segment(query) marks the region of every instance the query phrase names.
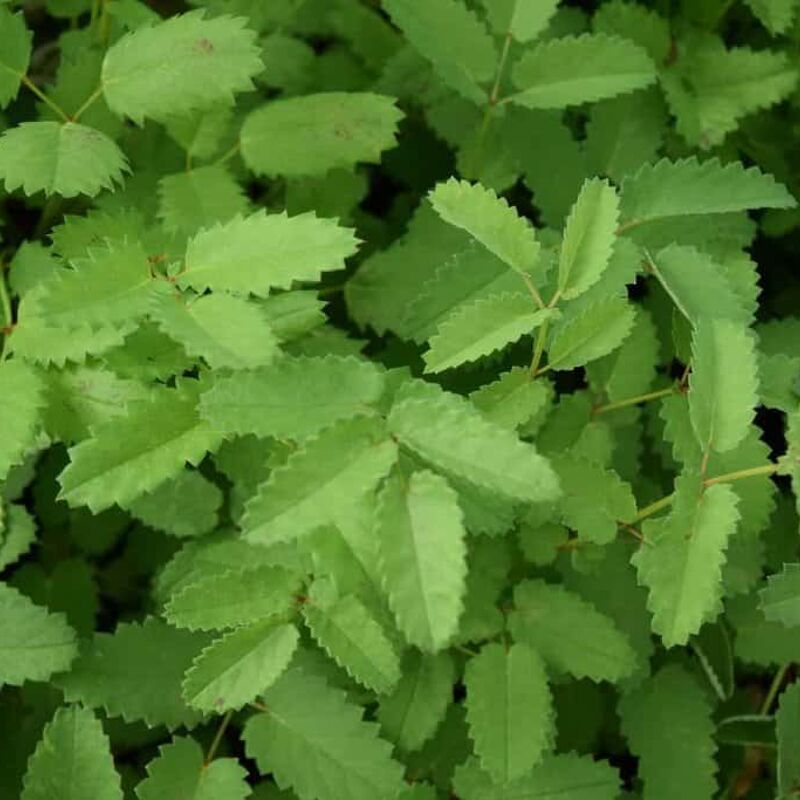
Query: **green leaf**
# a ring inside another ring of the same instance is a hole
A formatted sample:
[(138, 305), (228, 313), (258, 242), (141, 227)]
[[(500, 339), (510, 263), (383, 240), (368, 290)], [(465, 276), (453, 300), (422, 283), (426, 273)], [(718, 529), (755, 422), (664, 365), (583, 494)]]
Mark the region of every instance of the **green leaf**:
[(733, 745), (745, 747), (757, 747), (776, 748), (776, 723), (775, 718), (771, 716), (750, 714), (728, 717), (720, 721), (717, 725), (715, 737), (720, 744)]
[(522, 442), (510, 431), (492, 423), (467, 401), (453, 394), (440, 391), (431, 385), (414, 385), (416, 392), (396, 403), (390, 411), (388, 422), (389, 429), (405, 445), (433, 464), (472, 483), (516, 500), (534, 502), (555, 499), (559, 493), (558, 481), (550, 465), (530, 444)]
[(522, 336), (531, 333), (545, 321), (558, 313), (552, 309), (537, 309), (527, 294), (506, 294), (493, 295), (459, 306), (439, 324), (437, 333), (430, 340), (430, 348), (424, 355), (426, 366), (425, 371), (429, 373), (444, 371), (482, 358), (516, 341)]
[(264, 693), (264, 702), (269, 711), (250, 717), (245, 726), (243, 736), (247, 755), (255, 760), (261, 773), (273, 773), (280, 788), (291, 787), (301, 800), (313, 800), (322, 796), (333, 800), (393, 800), (402, 788), (402, 767), (391, 758), (391, 745), (378, 737), (378, 725), (361, 719), (361, 709), (348, 703), (343, 692), (327, 685), (323, 679), (293, 668)]
[(625, 341), (634, 326), (636, 315), (634, 307), (625, 299), (611, 296), (588, 305), (582, 311), (564, 320), (554, 331), (552, 340), (548, 350), (548, 368), (563, 370), (575, 368), (607, 355), (613, 351)]
[(246, 770), (232, 758), (219, 758), (208, 763), (204, 762), (203, 752), (199, 744), (189, 737), (176, 737), (171, 741), (159, 747), (159, 755), (147, 763), (147, 777), (136, 786), (136, 795), (139, 800), (166, 800), (167, 796), (185, 800), (245, 800), (250, 794), (251, 789), (246, 780)]
[(255, 174), (294, 176), (321, 175), (334, 168), (349, 168), (360, 162), (378, 163), (384, 150), (394, 147), (398, 123), (403, 116), (390, 97), (364, 92), (328, 92), (275, 100), (250, 113), (243, 124), (240, 137), (243, 160)]
[[(678, 666), (672, 665), (664, 668), (639, 687), (623, 696), (619, 706), (623, 732), (628, 740), (631, 751), (639, 757), (638, 773), (644, 783), (646, 796), (655, 800), (673, 800), (678, 796), (690, 800), (705, 800), (716, 795), (714, 724), (711, 717), (712, 708), (708, 698), (691, 675)], [(663, 737), (665, 730), (680, 731), (680, 736)]]
[(276, 469), (248, 502), (241, 526), (248, 541), (264, 544), (293, 540), (329, 523), (337, 522), (337, 513), (344, 511), (366, 494), (373, 490), (390, 469), (397, 457), (397, 448), (379, 421), (370, 417), (357, 417), (331, 426), (297, 450), (280, 468)]
[(781, 694), (778, 708), (775, 717), (778, 747), (777, 766), (777, 786), (780, 798), (789, 798), (795, 793), (800, 780), (800, 758), (798, 746), (800, 742), (800, 684), (794, 683)]
[(13, 13), (7, 8), (0, 8), (0, 108), (5, 108), (17, 95), (22, 77), (27, 72), (30, 59), (32, 36), (26, 27), (23, 13)]
[(28, 451), (34, 448), (40, 416), (45, 403), (43, 382), (39, 374), (30, 365), (15, 359), (0, 363), (0, 385), (4, 388), (0, 394), (0, 480), (5, 480), (10, 468), (16, 464), (20, 463)]
[(313, 637), (332, 659), (358, 682), (379, 694), (389, 693), (400, 678), (400, 663), (395, 649), (379, 623), (364, 604), (355, 595), (327, 598), (312, 589), (311, 598), (302, 608), (305, 621)]
[(784, 563), (782, 572), (769, 577), (767, 585), (760, 593), (760, 602), (765, 618), (772, 622), (779, 622), (788, 627), (800, 626), (800, 564), (790, 563)]
[(649, 588), (648, 607), (653, 614), (653, 630), (659, 634), (667, 647), (686, 644), (690, 636), (698, 632), (704, 622), (713, 619), (720, 610), (722, 591), (721, 577), (728, 541), (735, 531), (738, 520), (737, 497), (729, 485), (716, 484), (703, 490), (700, 478), (689, 472), (678, 479), (671, 511), (666, 519), (646, 523), (642, 530), (649, 544), (643, 544), (632, 557), (642, 583)]
[[(19, 504), (7, 504), (4, 512), (0, 509), (0, 569), (2, 570), (18, 561), (33, 545), (36, 539), (36, 525), (32, 516)], [(0, 500), (0, 508), (4, 508)], [(5, 512), (5, 519), (2, 518)]]
[(415, 471), (408, 479), (397, 470), (386, 482), (381, 492), (377, 521), (381, 578), (398, 625), (408, 642), (427, 652), (434, 652), (446, 646), (457, 630), (465, 590), (466, 564), (465, 531), (456, 493), (444, 478), (429, 471)]
[(42, 736), (29, 760), (21, 800), (77, 800), (86, 796), (98, 800), (123, 800), (119, 776), (115, 770), (108, 739), (100, 723), (91, 711), (77, 706), (59, 708), (52, 719), (44, 728)]
[(546, 29), (557, 9), (558, 0), (540, 0), (536, 3), (532, 3), (525, 0), (483, 0), (483, 4), (486, 8), (489, 20), (495, 33), (503, 35), (510, 34), (517, 42), (528, 42), (534, 40)]
[(189, 241), (186, 252), (185, 267), (177, 280), (181, 287), (191, 287), (199, 291), (209, 289), (240, 294), (255, 294), (264, 298), (272, 288), (290, 288), (294, 281), (317, 281), (323, 271), (343, 269), (345, 259), (357, 251), (357, 241), (350, 229), (339, 227), (335, 220), (319, 219), (312, 212), (291, 217), (284, 213), (274, 214), (257, 212), (246, 218), (240, 217), (200, 232)]
[(740, 211), (753, 208), (791, 208), (796, 206), (796, 201), (783, 185), (776, 182), (772, 176), (763, 173), (756, 167), (745, 168), (739, 161), (723, 165), (715, 158), (700, 162), (695, 157), (673, 162), (663, 159), (654, 164), (646, 164), (623, 182), (621, 197), (621, 215), (624, 227), (631, 227), (663, 218), (699, 214), (717, 214)]
[(294, 595), (300, 587), (300, 581), (295, 574), (282, 566), (272, 564), (256, 565), (246, 563), (218, 572), (199, 576), (180, 587), (174, 592), (164, 608), (164, 616), (174, 626), (191, 630), (218, 630), (250, 625), (266, 618), (279, 617), (289, 611), (296, 601)]
[(202, 650), (187, 671), (182, 686), (183, 697), (190, 706), (204, 712), (222, 713), (228, 710), (241, 708), (274, 683), (286, 669), (296, 648), (298, 639), (297, 629), (291, 624), (277, 625), (270, 621), (257, 623), (227, 633)]
[(480, 104), (486, 100), (485, 93), (479, 84), (485, 84), (493, 79), (497, 58), (494, 42), (488, 32), (473, 12), (457, 0), (431, 0), (421, 4), (413, 0), (383, 0), (382, 5), (392, 20), (401, 30), (410, 44), (426, 59), (430, 61), (434, 69), (445, 83), (472, 102)]
[(455, 668), (452, 657), (445, 651), (434, 655), (424, 654), (415, 649), (409, 649), (403, 659), (400, 679), (393, 691), (380, 699), (377, 717), (386, 736), (397, 743), (402, 750), (409, 751), (417, 750), (434, 735), (452, 698), (452, 689), (455, 676)]
[(440, 184), (428, 194), (432, 207), (444, 221), (465, 231), (474, 239), (516, 271), (527, 274), (535, 268), (539, 259), (540, 247), (534, 228), (511, 207), (506, 200), (497, 196), (495, 192), (482, 186), (452, 179)]
[(552, 39), (537, 45), (526, 51), (513, 68), (513, 82), (519, 91), (508, 98), (511, 102), (533, 109), (558, 109), (595, 101), (640, 89), (654, 82), (656, 76), (653, 63), (644, 50), (631, 42), (618, 37), (601, 34), (584, 34)]
[(689, 410), (693, 428), (702, 449), (726, 452), (736, 447), (747, 435), (758, 401), (758, 369), (753, 338), (749, 331), (739, 325), (724, 319), (702, 320), (696, 326), (692, 340), (692, 371), (689, 383)]
[(209, 450), (216, 449), (222, 437), (197, 415), (198, 382), (185, 380), (175, 389), (159, 389), (147, 399), (130, 403), (125, 416), (114, 419), (94, 431), (92, 437), (69, 449), (70, 463), (59, 476), (62, 498), (71, 505), (87, 505), (96, 513), (114, 504), (125, 505), (157, 487), (164, 481), (179, 474), (187, 462), (196, 466)]
[(558, 291), (565, 300), (577, 297), (597, 282), (608, 265), (614, 244), (619, 213), (619, 200), (613, 187), (606, 181), (596, 178), (585, 182), (566, 221), (559, 261)]
[(524, 644), (515, 644), (508, 648), (500, 644), (487, 644), (467, 664), (465, 671), (467, 718), (476, 753), (482, 765), (498, 783), (508, 783), (523, 776), (542, 759), (543, 753), (550, 743), (553, 731), (553, 714), (552, 703), (544, 664), (536, 652)]
[(589, 603), (560, 586), (548, 584), (540, 580), (528, 580), (517, 585), (514, 591), (514, 610), (508, 615), (508, 627), (515, 641), (529, 645), (541, 655), (549, 665), (560, 671), (565, 671), (577, 678), (587, 677), (594, 681), (606, 680), (617, 681), (630, 675), (636, 667), (636, 656), (627, 639), (607, 616), (599, 612)]
[(77, 645), (75, 633), (61, 614), (51, 614), (46, 609), (31, 602), (26, 596), (4, 583), (0, 583), (0, 682), (14, 686), (22, 685), (26, 681), (45, 681), (54, 673), (67, 669), (77, 654)]
[(744, 0), (753, 13), (773, 35), (784, 33), (791, 25), (797, 11), (798, 0)]
[(151, 313), (161, 330), (182, 345), (188, 354), (203, 358), (211, 368), (248, 369), (270, 364), (279, 352), (278, 341), (262, 308), (247, 299), (218, 293), (183, 299), (179, 296), (165, 296), (157, 298)]
[(123, 36), (106, 53), (102, 70), (102, 82), (105, 99), (112, 111), (129, 117), (141, 125), (145, 117), (161, 119), (222, 103), (232, 104), (234, 93), (253, 89), (252, 77), (263, 69), (254, 32), (246, 28), (244, 19), (226, 16), (204, 19), (203, 11), (174, 16), (156, 25), (142, 27)]
[(94, 708), (102, 708), (110, 716), (120, 716), (128, 722), (142, 720), (151, 726), (162, 724), (171, 729), (183, 726), (192, 727), (200, 722), (201, 714), (187, 707), (181, 696), (181, 681), (192, 660), (209, 641), (205, 635), (173, 628), (153, 617), (149, 617), (142, 623), (120, 623), (113, 634), (97, 633), (83, 649), (69, 672), (59, 676), (56, 682), (68, 701), (77, 701)]
[(111, 190), (123, 181), (123, 173), (128, 171), (128, 163), (122, 152), (112, 140), (98, 130), (73, 122), (36, 121), (23, 123), (7, 130), (0, 137), (0, 176), (4, 181), (7, 192), (22, 188), (26, 196), (42, 191), (47, 195), (57, 194), (67, 198), (83, 194), (93, 197), (104, 189)]

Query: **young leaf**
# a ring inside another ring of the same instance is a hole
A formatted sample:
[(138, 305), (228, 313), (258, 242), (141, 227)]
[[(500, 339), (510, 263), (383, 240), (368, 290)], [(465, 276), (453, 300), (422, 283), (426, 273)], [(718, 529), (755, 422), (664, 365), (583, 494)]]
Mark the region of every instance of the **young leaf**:
[(340, 227), (334, 220), (321, 219), (310, 213), (289, 217), (285, 213), (271, 214), (257, 212), (246, 218), (239, 217), (195, 234), (187, 246), (184, 269), (178, 279), (179, 286), (203, 291), (207, 289), (266, 297), (272, 288), (290, 288), (294, 281), (317, 281), (323, 271), (343, 269), (345, 259), (357, 250), (357, 241), (350, 229)]
[(246, 722), (243, 735), (246, 752), (264, 773), (273, 773), (279, 787), (291, 787), (301, 800), (313, 800), (322, 796), (334, 800), (393, 800), (402, 788), (402, 768), (391, 756), (391, 745), (377, 736), (377, 724), (361, 720), (361, 709), (348, 703), (343, 692), (328, 685), (319, 677), (308, 675), (298, 669), (291, 669), (262, 695), (268, 712), (255, 715)]
[(246, 781), (246, 770), (232, 758), (218, 758), (206, 764), (200, 745), (190, 737), (175, 737), (168, 743), (160, 746), (158, 756), (147, 763), (147, 777), (136, 786), (136, 797), (140, 800), (164, 800), (167, 796), (179, 797), (183, 800), (245, 800), (250, 794), (250, 788)]
[(248, 502), (241, 526), (248, 541), (264, 544), (293, 540), (336, 520), (337, 513), (345, 510), (374, 488), (389, 471), (397, 456), (397, 448), (379, 421), (369, 417), (357, 417), (331, 426), (306, 443), (289, 458), (283, 466), (277, 469)]
[(533, 228), (509, 206), (506, 200), (497, 196), (493, 191), (482, 186), (452, 179), (439, 184), (428, 196), (432, 206), (441, 218), (451, 225), (464, 230), (473, 238), (513, 269), (524, 274), (530, 273), (536, 266), (539, 259), (540, 246)]
[(169, 116), (207, 108), (220, 103), (232, 103), (234, 93), (253, 89), (252, 77), (263, 69), (254, 33), (245, 27), (245, 20), (237, 17), (220, 16), (205, 20), (202, 10), (172, 17), (156, 25), (147, 25), (123, 36), (106, 53), (102, 70), (102, 82), (105, 99), (112, 111), (129, 117), (141, 125), (146, 117), (163, 119)]
[(649, 588), (648, 607), (653, 614), (653, 630), (660, 634), (666, 646), (682, 645), (719, 611), (722, 592), (721, 578), (728, 541), (734, 532), (738, 521), (737, 498), (731, 487), (724, 484), (713, 485), (703, 491), (698, 476), (688, 473), (678, 479), (672, 508), (666, 520), (646, 524), (643, 531), (649, 543), (641, 546), (631, 559), (638, 571), (640, 582)]
[(3, 388), (0, 394), (0, 480), (4, 480), (11, 467), (21, 461), (29, 449), (35, 445), (36, 428), (42, 410), (45, 405), (44, 386), (41, 378), (34, 368), (22, 361), (15, 359), (0, 363), (0, 384)]
[(690, 377), (689, 408), (693, 428), (703, 451), (727, 452), (737, 446), (746, 436), (753, 418), (758, 400), (758, 369), (752, 336), (744, 327), (723, 319), (702, 319), (696, 326), (692, 340), (692, 373)]
[(13, 13), (6, 6), (0, 10), (0, 108), (4, 108), (16, 97), (22, 76), (27, 72), (31, 53), (32, 34), (27, 30), (23, 13)]
[(45, 681), (54, 673), (67, 669), (77, 654), (77, 643), (74, 630), (68, 625), (63, 615), (50, 613), (44, 608), (35, 604), (27, 597), (5, 583), (0, 583), (0, 682), (14, 686), (20, 686), (26, 681)]
[(618, 219), (619, 200), (613, 187), (606, 181), (596, 178), (585, 182), (566, 222), (559, 261), (558, 291), (564, 299), (571, 299), (583, 293), (599, 280), (609, 261), (614, 244)]
[(59, 708), (50, 722), (45, 725), (42, 736), (30, 758), (24, 779), (21, 800), (74, 800), (80, 796), (91, 797), (97, 800), (123, 800), (119, 776), (115, 770), (109, 742), (102, 726), (91, 711), (77, 706)]
[(558, 481), (550, 465), (530, 444), (522, 442), (510, 431), (490, 422), (467, 401), (451, 393), (439, 391), (427, 384), (419, 392), (397, 402), (390, 411), (388, 422), (389, 429), (405, 445), (433, 464), (472, 483), (516, 500), (537, 502), (555, 499), (559, 493)]
[(508, 648), (500, 644), (487, 644), (467, 664), (465, 671), (467, 718), (476, 752), (483, 766), (498, 783), (504, 784), (524, 776), (540, 760), (552, 737), (553, 717), (552, 703), (544, 664), (536, 652), (524, 644), (515, 644)]
[(0, 137), (0, 176), (4, 181), (7, 192), (21, 188), (29, 196), (43, 190), (46, 195), (57, 194), (67, 198), (83, 194), (93, 197), (105, 189), (110, 190), (123, 181), (123, 173), (128, 171), (128, 162), (119, 147), (109, 138), (98, 130), (73, 122), (36, 121), (23, 123), (7, 130)]
[(782, 573), (770, 576), (766, 587), (760, 591), (761, 606), (765, 618), (769, 621), (781, 623), (787, 627), (792, 627), (800, 625), (800, 564), (790, 563), (784, 563)]
[(603, 34), (584, 34), (552, 39), (537, 45), (525, 52), (514, 67), (512, 80), (519, 91), (508, 98), (511, 102), (533, 109), (559, 109), (607, 98), (648, 86), (656, 77), (654, 65), (644, 50), (627, 40)]
[(430, 348), (424, 355), (426, 366), (425, 371), (429, 373), (439, 372), (478, 360), (518, 340), (521, 336), (531, 333), (547, 319), (558, 313), (553, 309), (537, 309), (526, 294), (497, 294), (459, 306), (439, 324), (437, 334), (430, 339)]
[(378, 163), (382, 152), (394, 146), (398, 122), (402, 117), (392, 98), (365, 92), (328, 92), (275, 100), (249, 114), (242, 127), (240, 138), (243, 160), (256, 174), (293, 176), (322, 175), (332, 169), (352, 167), (359, 162)]
[(571, 369), (607, 355), (617, 348), (628, 337), (634, 324), (636, 315), (634, 308), (631, 304), (622, 298), (613, 296), (598, 301), (585, 307), (582, 311), (569, 318), (556, 328), (548, 352), (548, 367), (562, 370)]
[(257, 623), (227, 633), (202, 650), (186, 673), (182, 686), (182, 696), (190, 706), (204, 712), (221, 714), (230, 709), (239, 709), (274, 683), (286, 669), (296, 648), (298, 639), (297, 629), (291, 624), (277, 625), (270, 621)]
[(630, 675), (636, 667), (636, 656), (627, 639), (607, 616), (600, 613), (589, 603), (560, 586), (548, 584), (540, 580), (526, 580), (514, 589), (514, 609), (508, 616), (508, 626), (514, 640), (531, 646), (554, 668), (568, 672), (577, 678), (587, 677), (594, 681), (606, 680), (617, 681)]
[(201, 398), (200, 408), (202, 416), (217, 429), (239, 434), (254, 433), (260, 436), (299, 438), (306, 437), (335, 422), (364, 411), (379, 399), (383, 388), (383, 376), (374, 365), (366, 361), (330, 355), (323, 358), (286, 358), (273, 365), (249, 372), (222, 376)]
[(466, 567), (463, 520), (456, 494), (444, 478), (428, 471), (414, 472), (408, 479), (397, 470), (387, 481), (381, 492), (377, 523), (381, 577), (399, 628), (410, 643), (427, 652), (435, 652), (445, 647), (457, 630), (465, 588)]

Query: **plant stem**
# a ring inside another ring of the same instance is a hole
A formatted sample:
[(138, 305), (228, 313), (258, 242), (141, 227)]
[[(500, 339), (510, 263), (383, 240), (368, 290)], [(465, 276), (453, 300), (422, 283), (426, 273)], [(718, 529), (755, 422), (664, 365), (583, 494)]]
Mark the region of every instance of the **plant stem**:
[(594, 408), (593, 413), (600, 414), (626, 407), (639, 404), (671, 395), (676, 391), (674, 387), (670, 387), (665, 389), (655, 391), (612, 403), (605, 404)]
[(546, 307), (542, 298), (529, 276), (523, 272), (518, 272), (534, 302), (540, 310), (544, 310)]
[(97, 101), (102, 94), (103, 90), (102, 84), (94, 90), (94, 91), (72, 116), (72, 121), (77, 121), (87, 109)]
[(53, 195), (48, 198), (43, 207), (33, 235), (33, 239), (39, 239), (47, 232), (52, 222), (58, 214), (63, 201), (62, 197), (58, 195)]
[(774, 475), (779, 471), (779, 465), (774, 463), (770, 463), (765, 465), (736, 471), (704, 480), (704, 486), (707, 487), (717, 484), (731, 482), (751, 477)]
[(240, 143), (238, 139), (235, 144), (218, 159), (214, 164), (217, 165), (222, 164), (226, 162), (232, 158), (238, 153), (240, 148)]
[(10, 299), (6, 285), (4, 265), (0, 265), (0, 308), (2, 311), (2, 326), (0, 326), (0, 331), (3, 335), (0, 341), (0, 361), (4, 361), (6, 356), (5, 345), (8, 334), (13, 325), (13, 317)]
[(221, 742), (226, 729), (232, 717), (233, 711), (229, 710), (224, 716), (205, 757), (204, 763), (207, 767), (214, 758)]
[(65, 122), (71, 121), (68, 115), (53, 101), (39, 89), (27, 75), (20, 75), (21, 83), (29, 89), (32, 93), (55, 113)]
[(784, 663), (778, 670), (774, 676), (760, 709), (760, 715), (768, 715), (772, 706), (781, 687), (788, 671), (791, 663)]
[(545, 319), (537, 331), (534, 345), (534, 349), (530, 369), (531, 376), (535, 378), (537, 374), (541, 374), (539, 370), (539, 366), (543, 352), (549, 325), (549, 319)]
[(640, 521), (657, 513), (671, 504), (673, 499), (673, 494), (670, 494), (644, 507), (632, 518), (631, 523), (635, 523)]

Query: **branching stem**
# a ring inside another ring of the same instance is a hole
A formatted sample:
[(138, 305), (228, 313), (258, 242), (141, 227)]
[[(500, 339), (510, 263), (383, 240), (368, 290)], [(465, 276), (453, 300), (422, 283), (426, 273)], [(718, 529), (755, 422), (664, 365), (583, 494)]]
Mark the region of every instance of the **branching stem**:
[(619, 409), (662, 398), (676, 393), (676, 387), (668, 387), (668, 388), (651, 392), (611, 403), (598, 406), (593, 409), (593, 414), (600, 414)]
[(21, 83), (65, 122), (71, 122), (70, 118), (62, 108), (53, 101), (26, 75), (20, 75)]

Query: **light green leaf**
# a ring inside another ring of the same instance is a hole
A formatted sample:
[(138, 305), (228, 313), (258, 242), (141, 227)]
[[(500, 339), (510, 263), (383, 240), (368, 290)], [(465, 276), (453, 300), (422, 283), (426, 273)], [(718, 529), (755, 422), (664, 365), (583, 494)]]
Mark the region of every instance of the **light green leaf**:
[(773, 35), (784, 33), (791, 25), (797, 11), (798, 0), (744, 0), (755, 15)]
[(239, 709), (274, 683), (287, 667), (296, 648), (298, 639), (297, 629), (291, 624), (276, 625), (270, 621), (261, 622), (229, 632), (205, 648), (193, 661), (182, 684), (183, 697), (190, 706), (205, 712), (222, 713), (230, 709)]
[(503, 645), (491, 643), (483, 646), (479, 654), (470, 659), (465, 671), (467, 718), (476, 753), (482, 765), (498, 783), (508, 783), (523, 776), (542, 759), (543, 753), (550, 743), (554, 726), (552, 703), (544, 664), (536, 652), (524, 644), (515, 644), (508, 648)]
[(564, 299), (571, 299), (583, 293), (598, 281), (609, 262), (614, 244), (619, 214), (619, 200), (613, 187), (605, 180), (595, 178), (585, 182), (566, 221), (559, 261), (558, 291)]
[(31, 548), (36, 539), (36, 525), (34, 519), (24, 507), (14, 503), (6, 505), (3, 512), (3, 503), (0, 499), (0, 571), (14, 563)]
[(181, 287), (189, 286), (200, 291), (208, 289), (267, 297), (271, 288), (290, 288), (294, 281), (316, 281), (323, 271), (343, 269), (346, 258), (355, 253), (358, 244), (352, 230), (340, 227), (334, 220), (320, 219), (310, 212), (289, 218), (285, 213), (273, 214), (257, 212), (246, 218), (237, 217), (230, 221), (200, 232), (188, 242), (184, 268), (177, 281)]
[(16, 96), (19, 89), (21, 77), (27, 73), (31, 52), (32, 35), (26, 28), (25, 19), (22, 13), (13, 13), (7, 8), (0, 8), (0, 108), (6, 107)]
[(537, 45), (525, 52), (514, 67), (512, 80), (519, 91), (508, 98), (511, 102), (533, 109), (559, 109), (603, 99), (645, 87), (654, 82), (656, 76), (654, 65), (644, 50), (628, 40), (604, 34), (585, 34), (552, 39)]
[(198, 576), (174, 592), (164, 608), (164, 616), (169, 622), (177, 627), (193, 630), (208, 630), (232, 628), (249, 625), (270, 617), (274, 618), (285, 614), (295, 603), (295, 593), (301, 588), (297, 575), (282, 566), (269, 564), (255, 565), (244, 563), (217, 573)]
[(537, 502), (555, 499), (559, 493), (557, 477), (546, 459), (541, 456), (531, 444), (520, 441), (514, 433), (491, 422), (466, 400), (454, 394), (441, 391), (432, 385), (414, 384), (414, 392), (399, 400), (390, 411), (388, 422), (390, 430), (405, 445), (433, 464), (472, 483), (515, 500)]
[(196, 406), (200, 387), (197, 381), (184, 380), (177, 388), (156, 390), (148, 399), (131, 403), (125, 416), (113, 419), (93, 432), (92, 437), (69, 449), (70, 464), (60, 473), (61, 497), (71, 505), (88, 505), (95, 513), (116, 504), (124, 506), (181, 472), (187, 462), (196, 466), (209, 450), (215, 449), (221, 441), (221, 435), (198, 416)]
[(378, 724), (362, 721), (362, 708), (347, 703), (344, 692), (327, 685), (323, 679), (292, 668), (264, 693), (264, 702), (270, 712), (255, 715), (247, 721), (243, 734), (246, 752), (263, 773), (273, 773), (279, 787), (291, 787), (301, 800), (314, 800), (323, 796), (328, 800), (393, 800), (402, 788), (403, 769), (391, 756), (391, 745), (378, 737)]
[(430, 340), (430, 348), (424, 355), (427, 373), (439, 372), (472, 362), (503, 348), (526, 334), (530, 334), (546, 320), (558, 313), (553, 309), (537, 309), (527, 294), (496, 294), (459, 306), (439, 324), (437, 333)]
[(279, 352), (278, 341), (262, 308), (247, 299), (219, 293), (213, 293), (185, 299), (178, 295), (157, 297), (151, 310), (151, 315), (163, 332), (181, 344), (189, 355), (201, 357), (214, 369), (247, 369), (270, 364)]
[(234, 93), (253, 89), (252, 77), (263, 69), (254, 31), (247, 29), (243, 18), (226, 16), (204, 19), (203, 11), (174, 16), (156, 25), (142, 27), (122, 37), (106, 53), (102, 70), (102, 82), (105, 99), (112, 111), (129, 117), (141, 125), (145, 117), (163, 119), (169, 116), (207, 108), (220, 103), (232, 104)]
[(217, 379), (212, 388), (201, 397), (201, 415), (217, 429), (232, 433), (289, 438), (306, 437), (337, 421), (365, 411), (380, 398), (384, 384), (383, 374), (370, 362), (350, 357), (328, 356), (285, 358), (274, 364), (254, 371), (223, 376)]
[(358, 417), (351, 420), (342, 421), (320, 433), (318, 437), (307, 442), (270, 476), (248, 503), (241, 525), (247, 539), (255, 543), (268, 544), (295, 539), (329, 523), (336, 522), (337, 514), (349, 508), (365, 494), (373, 490), (390, 469), (397, 457), (397, 447), (378, 420), (368, 417)]
[(510, 34), (516, 40), (520, 42), (528, 42), (534, 40), (546, 29), (557, 9), (558, 0), (538, 0), (534, 2), (527, 0), (483, 0), (490, 23), (495, 33), (502, 35)]
[(493, 191), (478, 184), (472, 184), (452, 178), (446, 182), (438, 184), (429, 194), (431, 204), (440, 217), (449, 224), (464, 230), (473, 238), (513, 269), (526, 275), (535, 268), (539, 259), (540, 247), (533, 227)]
[(481, 387), (470, 394), (470, 399), (490, 421), (513, 430), (545, 411), (552, 398), (552, 390), (548, 382), (531, 380), (530, 370), (524, 367), (516, 367), (500, 375), (498, 379)]
[(26, 681), (45, 681), (54, 673), (67, 669), (77, 654), (76, 634), (61, 614), (51, 614), (43, 607), (36, 605), (24, 595), (5, 583), (0, 583), (0, 682), (16, 686), (22, 685)]
[(181, 681), (192, 660), (208, 642), (206, 635), (173, 628), (153, 617), (149, 617), (142, 623), (120, 623), (113, 634), (97, 633), (83, 649), (69, 672), (58, 677), (55, 684), (64, 691), (67, 701), (79, 701), (93, 708), (102, 708), (110, 716), (120, 716), (127, 721), (142, 720), (151, 726), (162, 724), (171, 729), (198, 724), (202, 718), (200, 713), (189, 708), (181, 697)]
[(758, 369), (753, 335), (743, 327), (724, 319), (702, 320), (697, 323), (692, 340), (692, 371), (689, 383), (689, 412), (697, 439), (704, 452), (710, 449), (720, 452), (732, 450), (746, 437), (758, 402)]
[(28, 767), (23, 782), (21, 800), (78, 800), (90, 797), (94, 800), (123, 800), (119, 776), (115, 770), (109, 742), (101, 724), (89, 710), (76, 706), (59, 708), (52, 719), (43, 729), (42, 736), (28, 762)]
[(10, 468), (21, 462), (26, 453), (35, 447), (37, 429), (42, 410), (45, 405), (44, 386), (41, 378), (34, 368), (22, 361), (15, 359), (0, 363), (0, 434), (0, 481), (4, 480)]
[(631, 559), (637, 569), (640, 582), (649, 588), (648, 608), (653, 614), (653, 628), (662, 638), (667, 647), (686, 644), (690, 636), (698, 632), (703, 623), (714, 618), (721, 608), (722, 587), (721, 578), (729, 538), (734, 532), (738, 521), (737, 498), (730, 486), (723, 484), (714, 485), (702, 491), (699, 476), (688, 473), (678, 479), (672, 508), (667, 519), (644, 524), (643, 532), (649, 543), (641, 546)]
[(788, 627), (800, 626), (800, 564), (792, 563), (784, 563), (782, 572), (769, 577), (767, 585), (760, 593), (760, 604), (766, 619), (772, 622), (779, 622)]
[(514, 609), (508, 616), (508, 627), (515, 641), (529, 645), (541, 655), (549, 665), (561, 671), (565, 671), (577, 678), (587, 677), (594, 681), (606, 680), (617, 681), (630, 675), (636, 669), (636, 656), (626, 636), (622, 634), (609, 617), (597, 611), (594, 606), (560, 586), (548, 584), (540, 580), (526, 580), (514, 589)]
[(321, 175), (334, 168), (350, 168), (359, 162), (378, 163), (383, 151), (394, 147), (398, 122), (403, 116), (390, 97), (364, 92), (327, 92), (296, 97), (277, 99), (250, 113), (243, 124), (240, 137), (243, 160), (256, 174), (290, 176)]
[(26, 196), (42, 191), (47, 195), (57, 194), (67, 198), (83, 194), (93, 197), (104, 189), (111, 190), (123, 181), (123, 173), (128, 170), (127, 160), (116, 144), (100, 131), (74, 122), (37, 121), (23, 123), (4, 132), (0, 138), (0, 176), (4, 181), (7, 192), (22, 188)]
[(188, 737), (177, 737), (159, 748), (159, 755), (147, 763), (147, 777), (136, 786), (136, 795), (139, 800), (166, 800), (170, 798), (185, 800), (245, 800), (250, 794), (251, 789), (246, 780), (246, 770), (233, 758), (218, 758), (206, 764), (200, 744)]
[(443, 648), (456, 632), (465, 590), (466, 562), (465, 531), (456, 493), (443, 477), (429, 471), (415, 471), (408, 479), (397, 470), (386, 482), (380, 496), (377, 525), (382, 581), (399, 628), (410, 643), (427, 652), (434, 652)]
[(548, 350), (548, 368), (563, 370), (574, 368), (608, 355), (623, 343), (631, 332), (635, 321), (636, 313), (633, 306), (623, 298), (611, 296), (588, 305), (582, 311), (567, 319), (554, 330), (553, 337)]

